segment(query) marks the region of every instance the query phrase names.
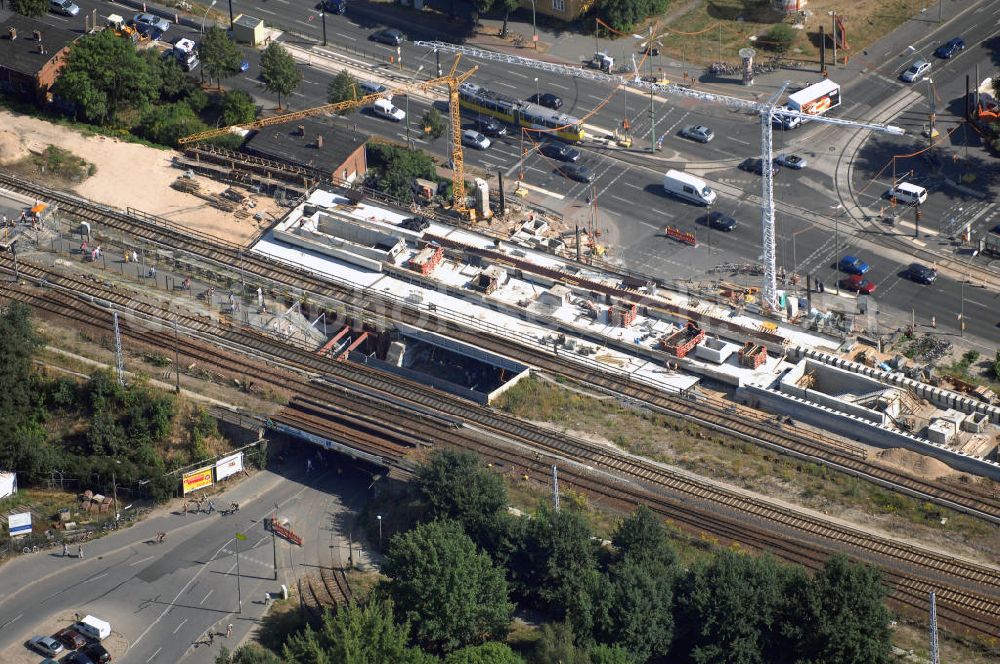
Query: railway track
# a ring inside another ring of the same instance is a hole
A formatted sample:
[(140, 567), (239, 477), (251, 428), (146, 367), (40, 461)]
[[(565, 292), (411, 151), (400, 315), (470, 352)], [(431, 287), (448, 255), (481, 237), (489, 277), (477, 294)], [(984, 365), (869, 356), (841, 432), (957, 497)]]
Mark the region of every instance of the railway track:
[[(386, 402), (375, 398), (380, 391), (391, 394), (401, 418), (405, 417), (410, 435), (478, 451), (509, 466), (527, 467), (543, 482), (553, 460), (563, 468), (580, 466), (615, 469), (619, 479), (604, 474), (601, 482), (582, 472), (563, 479), (596, 495), (627, 505), (645, 501), (667, 518), (696, 530), (770, 551), (789, 561), (802, 562), (809, 557), (799, 550), (807, 544), (816, 549), (810, 568), (819, 567), (814, 559), (841, 550), (888, 569), (888, 577), (895, 580), (892, 598), (902, 604), (921, 606), (923, 588), (936, 588), (942, 603), (942, 618), (979, 635), (1000, 624), (1000, 603), (990, 597), (999, 597), (1000, 577), (997, 570), (866, 533), (817, 516), (806, 514), (644, 460), (523, 423), (507, 415), (427, 390), (419, 385), (354, 365), (333, 361), (248, 331), (215, 329), (215, 338), (225, 346), (233, 343), (234, 334), (259, 357), (268, 355), (272, 346), (280, 346), (281, 356), (271, 360), (328, 377), (308, 382), (306, 404), (312, 403), (313, 413), (331, 412), (340, 419), (354, 413), (362, 428), (370, 424), (365, 415)], [(78, 298), (87, 293), (101, 300), (128, 302), (134, 312), (155, 315), (158, 309), (135, 301), (128, 293), (111, 293), (91, 283), (24, 265), (24, 276), (45, 281), (50, 287), (78, 294), (63, 299), (56, 308), (60, 312), (83, 307), (78, 319), (93, 321), (93, 305)], [(517, 441), (521, 450), (500, 455), (497, 447), (470, 435), (469, 428)], [(467, 424), (462, 428), (439, 416), (428, 417), (427, 409), (448, 413)], [(302, 423), (326, 432), (330, 429), (326, 416)], [(202, 320), (182, 318), (187, 338), (189, 322), (197, 329), (205, 325)], [(24, 294), (8, 285), (2, 291), (9, 298)], [(330, 389), (351, 382), (356, 389)], [(275, 368), (267, 369), (282, 381)], [(733, 516), (721, 518), (722, 509)], [(408, 402), (414, 407), (406, 408), (399, 402)], [(535, 451), (534, 461), (527, 449)]]
[(0, 172), (0, 185), (39, 198), (58, 202), (61, 210), (97, 225), (135, 236), (174, 252), (183, 251), (217, 265), (233, 267), (238, 263), (242, 271), (283, 284), (293, 284), (312, 293), (332, 298), (356, 313), (359, 320), (374, 316), (381, 320), (384, 311), (392, 310), (395, 318), (418, 325), (433, 324), (448, 335), (501, 354), (515, 356), (554, 375), (560, 375), (672, 416), (683, 418), (719, 432), (807, 460), (821, 463), (901, 492), (1000, 523), (1000, 493), (995, 486), (977, 486), (973, 483), (942, 483), (891, 470), (868, 460), (864, 449), (818, 430), (800, 427), (786, 428), (767, 415), (726, 401), (709, 398), (694, 400), (612, 374), (576, 365), (565, 356), (555, 356), (535, 346), (513, 344), (508, 337), (465, 328), (448, 319), (396, 300), (384, 299), (378, 293), (369, 293), (261, 256), (243, 253), (243, 247), (214, 237), (195, 233), (161, 220), (154, 222), (135, 217), (30, 183)]

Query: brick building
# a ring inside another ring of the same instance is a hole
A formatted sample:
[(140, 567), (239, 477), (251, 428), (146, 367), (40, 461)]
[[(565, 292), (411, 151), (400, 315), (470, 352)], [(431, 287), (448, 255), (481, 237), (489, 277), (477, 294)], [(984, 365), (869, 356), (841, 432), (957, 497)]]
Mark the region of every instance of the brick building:
[(328, 176), (331, 182), (342, 183), (363, 179), (367, 171), (367, 165), (365, 149), (367, 137), (363, 134), (318, 120), (308, 118), (294, 122), (262, 128), (244, 144), (243, 151), (265, 158), (321, 171)]
[(590, 9), (595, 0), (520, 0), (520, 6), (530, 12), (533, 6), (537, 14), (549, 16), (564, 21), (574, 21)]
[(0, 90), (31, 99), (40, 105), (51, 100), (50, 90), (57, 78), (69, 46), (78, 36), (73, 32), (15, 14), (0, 24)]

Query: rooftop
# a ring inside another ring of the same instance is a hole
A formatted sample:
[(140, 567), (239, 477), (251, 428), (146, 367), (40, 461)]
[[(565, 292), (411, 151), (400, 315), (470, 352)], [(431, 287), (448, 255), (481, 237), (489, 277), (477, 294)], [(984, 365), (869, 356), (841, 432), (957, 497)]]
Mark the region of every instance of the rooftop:
[[(0, 67), (25, 75), (34, 76), (62, 49), (80, 36), (71, 31), (16, 14), (11, 14), (0, 26)], [(44, 53), (40, 53), (39, 44), (34, 37), (35, 30), (41, 33), (41, 44), (44, 48)], [(11, 27), (16, 31), (16, 39), (10, 39)]]
[[(338, 169), (358, 147), (364, 145), (367, 139), (365, 135), (328, 124), (321, 120), (311, 119), (304, 119), (297, 122), (262, 128), (246, 144), (245, 149), (264, 157), (284, 161), (330, 173)], [(304, 132), (299, 131), (299, 126), (304, 127)]]

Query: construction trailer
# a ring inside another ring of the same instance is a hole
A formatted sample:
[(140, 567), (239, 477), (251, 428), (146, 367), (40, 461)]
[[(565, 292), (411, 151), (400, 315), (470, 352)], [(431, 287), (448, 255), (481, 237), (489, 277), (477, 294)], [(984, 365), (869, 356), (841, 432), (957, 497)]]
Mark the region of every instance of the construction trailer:
[(662, 349), (678, 358), (683, 358), (705, 338), (705, 331), (697, 326), (694, 322), (689, 321), (683, 328), (661, 338), (659, 344)]
[(768, 356), (766, 347), (756, 343), (747, 341), (739, 352), (739, 362), (741, 366), (756, 369), (766, 362)]

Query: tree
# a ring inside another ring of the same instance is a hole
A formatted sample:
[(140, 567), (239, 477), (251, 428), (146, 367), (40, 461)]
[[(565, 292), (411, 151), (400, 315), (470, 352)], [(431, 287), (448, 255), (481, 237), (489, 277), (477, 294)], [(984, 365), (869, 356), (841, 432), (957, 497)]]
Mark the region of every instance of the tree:
[(429, 650), (447, 652), (506, 635), (513, 609), (503, 571), (493, 565), (488, 556), (478, 550), (456, 521), (437, 520), (414, 528), (393, 538), (382, 571), (391, 578), (381, 587), (400, 609), (404, 618), (411, 623), (414, 640)]
[(430, 156), (420, 150), (409, 150), (386, 144), (369, 143), (367, 147), (369, 170), (367, 185), (390, 196), (403, 200), (410, 200), (412, 196), (412, 185), (414, 178), (437, 180), (435, 165)]
[(25, 421), (30, 412), (34, 398), (31, 379), (34, 359), (43, 342), (34, 327), (31, 309), (28, 305), (14, 301), (10, 303), (5, 312), (0, 315), (0, 358), (4, 358), (0, 365), (0, 442)]
[(653, 655), (662, 656), (667, 655), (673, 638), (673, 568), (663, 566), (649, 559), (635, 558), (630, 554), (609, 569), (610, 592), (607, 598), (611, 608), (608, 612), (608, 626), (604, 635), (607, 642), (619, 645), (630, 653), (637, 662), (645, 662)]
[(789, 50), (796, 39), (797, 33), (792, 27), (784, 23), (778, 23), (772, 27), (761, 42), (764, 46), (779, 53), (783, 53)]
[[(357, 79), (346, 70), (341, 70), (331, 81), (328, 86), (327, 95), (327, 101), (330, 103), (338, 103), (343, 101), (356, 100), (360, 98)], [(345, 116), (353, 113), (356, 107), (349, 107), (338, 112), (338, 115)]]
[(596, 8), (597, 17), (600, 18), (614, 29), (623, 32), (631, 32), (634, 26), (649, 16), (664, 12), (670, 0), (606, 0)]
[(537, 664), (590, 664), (586, 651), (580, 650), (576, 647), (573, 630), (569, 623), (564, 621), (557, 623), (547, 623), (542, 626), (541, 635), (536, 644), (533, 659)]
[(49, 0), (10, 0), (10, 9), (25, 16), (32, 17), (39, 17), (45, 15), (49, 8)]
[(437, 139), (445, 132), (447, 125), (441, 114), (436, 108), (432, 106), (425, 113), (421, 119), (421, 125), (425, 128), (429, 128), (429, 134), (433, 139)]
[(469, 646), (453, 652), (446, 656), (443, 664), (524, 664), (524, 659), (512, 651), (510, 647), (502, 643), (493, 641), (475, 646)]
[(879, 571), (850, 561), (842, 554), (829, 559), (822, 570), (814, 579), (817, 608), (812, 633), (815, 637), (815, 644), (810, 654), (817, 661), (851, 664), (880, 664), (889, 661), (890, 647), (889, 614), (884, 604), (885, 592)]
[(288, 51), (277, 42), (272, 42), (264, 51), (261, 57), (261, 63), (262, 77), (267, 91), (276, 93), (278, 97), (278, 108), (281, 109), (281, 95), (289, 96), (298, 85), (302, 78), (301, 72), (297, 69), (294, 60)]
[(417, 483), (422, 496), (428, 505), (431, 518), (453, 519), (459, 522), (474, 541), (480, 542), (485, 524), (491, 523), (491, 518), (508, 507), (508, 499), (506, 489), (500, 476), (483, 467), (479, 457), (471, 453), (440, 449), (434, 451), (427, 462), (417, 470)]
[(640, 505), (632, 514), (621, 522), (612, 537), (612, 541), (621, 556), (627, 556), (637, 560), (646, 560), (660, 566), (671, 567), (676, 563), (676, 553), (667, 539), (666, 531), (661, 520), (646, 505)]
[(325, 612), (320, 629), (315, 631), (308, 627), (288, 639), (283, 650), (284, 659), (290, 664), (381, 664), (385, 662), (397, 662), (401, 664), (429, 664), (438, 660), (406, 645), (408, 625), (399, 625), (395, 622), (393, 608), (389, 602), (370, 602), (363, 606), (353, 603), (341, 608), (335, 613)]
[(116, 122), (120, 111), (127, 107), (139, 107), (147, 103), (158, 95), (160, 83), (147, 58), (139, 54), (129, 40), (118, 38), (111, 30), (105, 30), (93, 35), (82, 37), (71, 46), (56, 86), (60, 95), (74, 105), (77, 117), (97, 124), (112, 124)]
[(214, 26), (207, 31), (199, 46), (199, 56), (202, 62), (203, 72), (209, 75), (210, 80), (214, 78), (219, 89), (221, 89), (221, 79), (230, 77), (240, 72), (242, 60), (242, 55), (238, 46), (221, 28)]
[(225, 94), (222, 107), (222, 125), (229, 126), (251, 122), (256, 118), (257, 111), (257, 107), (251, 96), (246, 92), (239, 90), (234, 90)]
[(227, 647), (223, 646), (215, 659), (215, 664), (281, 664), (280, 659), (273, 653), (254, 643), (248, 643), (231, 653)]
[(589, 664), (635, 664), (636, 660), (630, 655), (628, 651), (618, 645), (612, 646), (604, 644), (597, 644), (588, 650), (588, 654)]
[(508, 34), (508, 22), (510, 12), (518, 9), (520, 6), (519, 0), (476, 0), (476, 7), (479, 14), (484, 14), (496, 7), (504, 11), (504, 18), (500, 34), (501, 38), (505, 38)]
[(206, 126), (186, 102), (176, 102), (172, 104), (151, 107), (144, 113), (136, 130), (139, 134), (155, 142), (170, 146), (177, 146), (179, 138), (205, 130)]

